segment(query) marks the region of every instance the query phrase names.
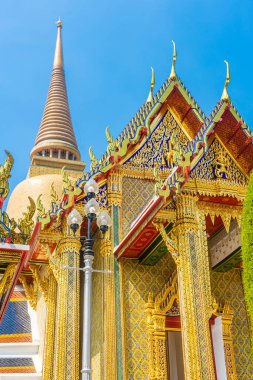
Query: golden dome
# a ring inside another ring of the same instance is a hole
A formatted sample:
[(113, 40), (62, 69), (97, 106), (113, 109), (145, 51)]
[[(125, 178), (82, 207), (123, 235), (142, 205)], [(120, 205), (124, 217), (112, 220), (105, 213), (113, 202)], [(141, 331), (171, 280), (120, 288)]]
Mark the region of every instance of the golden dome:
[(22, 217), (22, 213), (26, 211), (29, 204), (28, 195), (36, 202), (40, 194), (42, 194), (41, 200), (44, 207), (47, 212), (51, 205), (51, 196), (50, 194), (51, 184), (54, 183), (54, 187), (58, 195), (61, 196), (62, 192), (62, 184), (63, 186), (62, 177), (60, 174), (45, 174), (28, 178), (23, 181), (16, 186), (11, 195), (9, 199), (7, 210), (9, 217), (13, 218), (17, 221)]

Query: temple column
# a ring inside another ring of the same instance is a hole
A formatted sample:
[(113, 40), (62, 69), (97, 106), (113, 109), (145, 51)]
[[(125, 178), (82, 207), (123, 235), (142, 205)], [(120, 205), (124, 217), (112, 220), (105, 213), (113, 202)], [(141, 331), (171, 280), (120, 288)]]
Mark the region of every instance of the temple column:
[(104, 321), (103, 319), (104, 327), (104, 362), (103, 377), (105, 380), (116, 379), (116, 356), (115, 333), (115, 314), (114, 291), (114, 284), (113, 275), (114, 267), (112, 250), (112, 246), (110, 238), (107, 238), (102, 241), (101, 252), (103, 256), (104, 270), (112, 272), (103, 274), (103, 282), (104, 296), (103, 305)]
[[(112, 253), (106, 257), (106, 264), (107, 268), (113, 271), (113, 274), (105, 275), (105, 280), (107, 281), (107, 285), (105, 288), (105, 299), (110, 302), (105, 310), (105, 336), (110, 337), (110, 341), (107, 344), (108, 346), (105, 357), (106, 373), (105, 379), (125, 379), (126, 377), (124, 373), (125, 368), (123, 354), (123, 338), (122, 325), (123, 307), (121, 294), (121, 283), (122, 277), (120, 265)], [(113, 253), (113, 248), (120, 243), (122, 212), (122, 174), (116, 170), (111, 173), (108, 179), (108, 204), (111, 211), (111, 215), (113, 223), (111, 234), (111, 248)]]
[(234, 352), (233, 339), (232, 324), (233, 316), (233, 312), (228, 303), (225, 303), (222, 313), (222, 323), (223, 339), (225, 358), (226, 363), (227, 379), (230, 380), (237, 380), (236, 366)]
[(49, 274), (48, 281), (47, 304), (46, 332), (45, 337), (46, 335), (45, 346), (44, 360), (43, 371), (43, 380), (50, 380), (54, 379), (54, 354), (55, 340), (55, 336), (56, 320), (55, 322), (56, 314), (56, 310), (57, 288), (57, 283), (55, 278), (52, 272)]
[(175, 232), (177, 236), (179, 260), (177, 265), (180, 305), (180, 313), (181, 317), (185, 375), (185, 380), (215, 380), (214, 364), (209, 326), (211, 295), (209, 265), (207, 243), (205, 228), (205, 224), (203, 218), (197, 209), (197, 198), (192, 196), (184, 195), (178, 195), (176, 203), (176, 215)]
[(67, 237), (60, 240), (58, 245), (56, 255), (59, 260), (59, 275), (58, 286), (57, 309), (56, 326), (57, 330), (56, 337), (56, 351), (55, 355), (56, 363), (56, 374), (55, 379), (60, 380), (74, 380), (79, 379), (80, 375), (79, 368), (79, 339), (80, 309), (79, 305), (80, 295), (80, 272), (73, 269), (64, 269), (64, 267), (80, 267), (80, 240), (72, 237)]
[(152, 293), (149, 294), (148, 303), (146, 304), (147, 322), (148, 327), (147, 332), (148, 332), (149, 350), (149, 367), (148, 380), (167, 380), (168, 378), (167, 360), (166, 343), (166, 330), (165, 328), (166, 316), (164, 312), (162, 312), (158, 305), (154, 303), (153, 297)]

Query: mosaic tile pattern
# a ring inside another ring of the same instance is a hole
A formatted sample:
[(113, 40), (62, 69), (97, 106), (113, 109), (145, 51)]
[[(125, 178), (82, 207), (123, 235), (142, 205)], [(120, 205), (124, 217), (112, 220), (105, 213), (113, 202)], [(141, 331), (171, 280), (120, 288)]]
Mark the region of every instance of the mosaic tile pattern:
[(32, 358), (0, 358), (0, 374), (8, 373), (9, 374), (14, 373), (18, 374), (19, 373), (34, 373), (36, 372)]
[(124, 297), (125, 319), (126, 351), (127, 373), (127, 380), (148, 380), (148, 346), (147, 329), (145, 307), (148, 297), (148, 293), (152, 292), (156, 295), (162, 288), (169, 278), (176, 266), (168, 254), (155, 265), (151, 267), (142, 265), (135, 261), (126, 259), (122, 259), (124, 275)]
[(14, 366), (12, 367), (21, 366), (34, 366), (32, 358), (0, 358), (0, 367), (9, 367)]
[(234, 344), (235, 357), (238, 380), (249, 380), (253, 379), (253, 362), (250, 353), (250, 339), (249, 334), (250, 334), (246, 310), (245, 308), (244, 295), (241, 278), (241, 271), (237, 269), (234, 269), (224, 273), (220, 273), (211, 271), (211, 280), (212, 292), (218, 301), (223, 301), (227, 300), (231, 306), (234, 312), (233, 324)]
[(148, 180), (142, 179), (128, 178), (123, 178), (122, 191), (122, 200), (123, 198), (122, 207), (122, 223), (123, 237), (129, 230), (131, 224), (143, 210), (145, 207), (155, 194), (155, 189), (154, 182)]
[(20, 292), (14, 292), (11, 301), (8, 305), (7, 310), (0, 325), (0, 342), (32, 342), (31, 324), (30, 317), (28, 311), (27, 301), (24, 295)]

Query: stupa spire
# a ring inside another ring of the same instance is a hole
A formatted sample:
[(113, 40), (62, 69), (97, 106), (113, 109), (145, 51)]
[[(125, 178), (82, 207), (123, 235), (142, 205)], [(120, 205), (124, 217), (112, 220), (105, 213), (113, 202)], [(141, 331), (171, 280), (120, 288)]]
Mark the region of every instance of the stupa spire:
[(60, 18), (57, 23), (57, 30), (58, 28), (52, 74), (46, 103), (41, 123), (35, 142), (35, 144), (31, 152), (31, 159), (35, 156), (53, 157), (54, 158), (74, 160), (80, 160), (80, 154), (78, 150), (76, 139), (72, 125), (68, 101), (63, 62), (62, 35), (62, 23)]

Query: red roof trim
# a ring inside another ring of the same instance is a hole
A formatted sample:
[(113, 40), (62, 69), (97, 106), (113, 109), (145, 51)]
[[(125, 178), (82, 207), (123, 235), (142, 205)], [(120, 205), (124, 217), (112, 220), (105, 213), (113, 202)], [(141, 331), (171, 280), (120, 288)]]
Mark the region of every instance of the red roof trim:
[[(164, 202), (164, 197), (162, 196), (155, 196), (149, 203), (146, 207), (142, 212), (132, 224), (131, 229), (118, 246), (116, 246), (114, 250), (114, 254), (116, 255), (121, 251), (124, 246), (129, 240), (134, 233), (141, 225), (146, 218), (159, 204), (159, 203)], [(123, 254), (124, 253), (121, 253), (118, 258), (120, 258)]]
[(33, 231), (33, 233), (28, 246), (26, 245), (2, 243), (0, 245), (1, 250), (8, 252), (19, 252), (21, 257), (18, 265), (12, 280), (12, 283), (7, 292), (5, 296), (4, 301), (0, 310), (0, 323), (2, 319), (6, 310), (11, 297), (17, 282), (20, 274), (24, 267), (26, 266), (34, 251), (38, 240), (38, 236), (40, 231), (41, 225), (39, 222), (37, 222)]

